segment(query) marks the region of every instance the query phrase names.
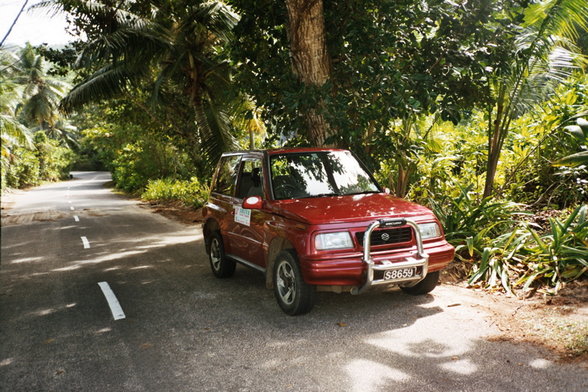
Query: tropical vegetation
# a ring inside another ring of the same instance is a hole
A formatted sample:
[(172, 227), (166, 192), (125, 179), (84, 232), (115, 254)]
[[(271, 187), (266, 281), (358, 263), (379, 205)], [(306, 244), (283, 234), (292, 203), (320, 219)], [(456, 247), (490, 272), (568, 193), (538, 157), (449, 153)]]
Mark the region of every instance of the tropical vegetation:
[(4, 50), (0, 51), (0, 66), (3, 70), (0, 74), (0, 122), (2, 146), (1, 152), (2, 180), (2, 187), (20, 187), (36, 185), (45, 180), (54, 181), (68, 176), (73, 157), (71, 148), (75, 143), (73, 136), (75, 129), (58, 111), (60, 101), (71, 87), (67, 81), (50, 74), (51, 65), (29, 45), (17, 53)]

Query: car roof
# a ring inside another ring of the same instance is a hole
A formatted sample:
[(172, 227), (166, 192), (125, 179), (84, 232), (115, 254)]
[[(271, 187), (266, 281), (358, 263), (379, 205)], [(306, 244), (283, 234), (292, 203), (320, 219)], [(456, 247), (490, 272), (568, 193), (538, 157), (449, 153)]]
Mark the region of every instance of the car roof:
[(338, 151), (348, 151), (344, 149), (322, 147), (324, 148), (314, 147), (299, 147), (295, 148), (283, 148), (263, 150), (246, 150), (227, 152), (222, 154), (223, 156), (238, 155), (245, 155), (247, 154), (258, 155), (266, 153), (269, 155), (273, 155), (289, 153), (319, 152)]
[(347, 151), (343, 149), (333, 148), (322, 147), (324, 148), (310, 147), (300, 147), (296, 148), (284, 148), (268, 150), (266, 152), (270, 155), (289, 153), (317, 152), (338, 151)]

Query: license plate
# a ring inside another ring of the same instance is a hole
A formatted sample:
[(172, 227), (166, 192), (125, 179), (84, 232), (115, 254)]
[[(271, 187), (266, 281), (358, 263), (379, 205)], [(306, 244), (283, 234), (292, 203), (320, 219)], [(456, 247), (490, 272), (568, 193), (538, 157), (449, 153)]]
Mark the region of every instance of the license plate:
[(416, 268), (399, 268), (401, 269), (397, 269), (389, 270), (385, 271), (383, 276), (384, 280), (395, 280), (411, 278), (411, 277), (415, 276), (416, 270)]

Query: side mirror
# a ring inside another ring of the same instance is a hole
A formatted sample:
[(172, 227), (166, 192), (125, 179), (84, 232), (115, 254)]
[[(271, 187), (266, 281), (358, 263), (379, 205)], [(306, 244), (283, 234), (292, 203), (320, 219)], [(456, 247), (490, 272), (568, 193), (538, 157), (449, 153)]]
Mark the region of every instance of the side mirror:
[(261, 209), (263, 204), (263, 201), (260, 197), (256, 196), (251, 196), (243, 200), (242, 207), (242, 208), (247, 209)]

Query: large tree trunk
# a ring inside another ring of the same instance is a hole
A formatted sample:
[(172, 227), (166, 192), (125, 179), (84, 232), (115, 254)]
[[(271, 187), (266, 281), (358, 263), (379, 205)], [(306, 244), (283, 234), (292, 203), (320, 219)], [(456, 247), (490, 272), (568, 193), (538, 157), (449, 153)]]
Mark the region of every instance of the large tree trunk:
[[(303, 84), (320, 87), (325, 84), (330, 77), (331, 64), (326, 45), (324, 21), (323, 0), (285, 0), (289, 20), (288, 33), (289, 37), (293, 72)], [(321, 113), (321, 101), (318, 106), (305, 114), (307, 126), (307, 136), (312, 143), (319, 146), (324, 145), (326, 140), (331, 134), (331, 129)]]

